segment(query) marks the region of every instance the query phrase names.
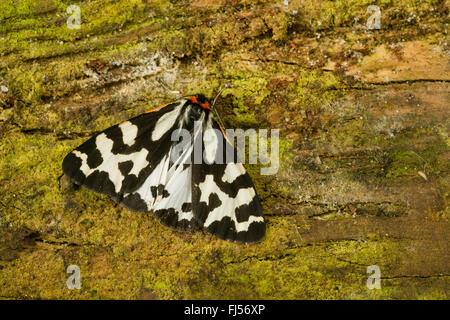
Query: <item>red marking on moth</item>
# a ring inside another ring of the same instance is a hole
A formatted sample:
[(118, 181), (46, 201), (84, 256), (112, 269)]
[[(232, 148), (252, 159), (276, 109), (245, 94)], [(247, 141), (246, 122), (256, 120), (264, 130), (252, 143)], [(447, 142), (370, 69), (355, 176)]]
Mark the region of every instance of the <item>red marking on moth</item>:
[(190, 97), (189, 100), (193, 103), (199, 104), (198, 103), (197, 99), (194, 95), (193, 97)]
[(207, 103), (202, 103), (204, 104), (199, 104), (201, 105), (203, 109), (210, 110), (211, 108), (209, 104)]
[(207, 103), (199, 103), (196, 97), (195, 96), (188, 99), (193, 103), (198, 104), (204, 109), (209, 110), (211, 109), (211, 108), (209, 104)]

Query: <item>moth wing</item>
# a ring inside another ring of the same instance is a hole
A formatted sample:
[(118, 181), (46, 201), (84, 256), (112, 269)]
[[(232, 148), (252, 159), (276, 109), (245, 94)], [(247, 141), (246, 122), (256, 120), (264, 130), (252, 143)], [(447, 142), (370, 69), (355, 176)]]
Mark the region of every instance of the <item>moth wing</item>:
[(62, 164), (63, 172), (78, 184), (94, 191), (106, 194), (116, 199), (121, 199), (125, 193), (129, 193), (137, 189), (146, 181), (148, 177), (160, 163), (169, 150), (170, 146), (167, 142), (170, 138), (172, 130), (183, 111), (185, 100), (165, 105), (111, 127), (89, 139), (66, 156)]
[[(176, 144), (172, 140), (164, 142), (171, 146), (167, 153), (141, 186), (136, 190), (128, 194), (125, 194), (121, 203), (123, 206), (135, 211), (151, 212), (160, 220), (163, 225), (179, 230), (188, 231), (194, 231), (202, 228), (194, 217), (193, 213), (192, 198), (192, 171), (191, 158), (193, 150), (192, 138), (199, 136), (202, 127), (198, 127), (195, 132), (190, 128), (188, 141), (183, 141), (183, 146), (179, 149), (176, 148)], [(186, 129), (183, 125), (180, 129)]]
[[(260, 241), (265, 234), (266, 227), (259, 199), (252, 181), (244, 167), (239, 161), (233, 146), (229, 143), (219, 125), (215, 122), (211, 113), (206, 121), (202, 144), (205, 151), (204, 157), (210, 162), (214, 159), (212, 164), (193, 164), (192, 180), (193, 184), (192, 194), (193, 200), (193, 212), (195, 217), (206, 230), (221, 239), (244, 243), (251, 243)], [(233, 157), (227, 160), (227, 155), (232, 152)]]

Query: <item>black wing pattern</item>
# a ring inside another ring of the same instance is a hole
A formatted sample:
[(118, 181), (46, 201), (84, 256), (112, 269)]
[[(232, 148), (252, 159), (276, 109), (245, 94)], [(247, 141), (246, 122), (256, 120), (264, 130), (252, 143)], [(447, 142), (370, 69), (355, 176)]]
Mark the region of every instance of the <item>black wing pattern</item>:
[[(259, 200), (250, 177), (236, 155), (229, 161), (218, 163), (214, 161), (220, 158), (226, 160), (226, 152), (234, 151), (207, 108), (189, 99), (180, 99), (179, 101), (160, 107), (107, 129), (91, 138), (67, 155), (62, 164), (63, 172), (80, 185), (97, 192), (107, 194), (121, 205), (133, 211), (142, 212), (152, 212), (164, 225), (180, 230), (194, 231), (203, 228), (222, 239), (245, 243), (257, 242), (265, 235), (265, 224)], [(172, 133), (177, 129), (187, 129), (192, 141), (180, 151), (175, 147), (177, 142), (172, 140)], [(196, 164), (193, 158), (195, 141), (201, 145), (206, 161)], [(194, 120), (203, 124), (197, 127), (192, 124)], [(209, 129), (216, 129), (213, 133)]]
[[(220, 127), (209, 112), (205, 125), (202, 142), (205, 153), (205, 158), (210, 161), (214, 159), (212, 164), (194, 164), (192, 177), (193, 185), (192, 194), (194, 206), (194, 216), (205, 229), (219, 238), (242, 243), (251, 243), (260, 241), (265, 234), (265, 223), (259, 199), (252, 181), (242, 164), (238, 159), (235, 150), (225, 137)], [(227, 154), (231, 153), (233, 157), (227, 161)]]

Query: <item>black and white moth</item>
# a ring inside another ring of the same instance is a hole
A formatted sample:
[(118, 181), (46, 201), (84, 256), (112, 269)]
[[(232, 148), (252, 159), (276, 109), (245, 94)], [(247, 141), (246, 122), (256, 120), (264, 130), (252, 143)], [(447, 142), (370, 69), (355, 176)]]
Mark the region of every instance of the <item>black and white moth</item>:
[[(193, 231), (204, 229), (221, 239), (244, 243), (252, 243), (261, 240), (265, 233), (265, 223), (259, 199), (252, 181), (242, 164), (238, 160), (235, 151), (232, 157), (227, 157), (227, 150), (234, 150), (220, 125), (215, 121), (207, 99), (202, 95), (196, 95), (189, 98), (182, 98), (174, 102), (156, 108), (129, 120), (113, 126), (89, 139), (66, 156), (62, 164), (63, 172), (77, 184), (97, 192), (108, 195), (123, 207), (136, 212), (151, 212), (166, 226), (185, 231)], [(176, 129), (185, 129), (190, 133), (193, 142), (176, 151), (177, 141), (173, 141), (172, 134)], [(200, 145), (208, 161), (197, 162), (192, 160), (195, 145)], [(203, 135), (209, 128), (213, 134)], [(219, 158), (224, 161), (211, 161)]]

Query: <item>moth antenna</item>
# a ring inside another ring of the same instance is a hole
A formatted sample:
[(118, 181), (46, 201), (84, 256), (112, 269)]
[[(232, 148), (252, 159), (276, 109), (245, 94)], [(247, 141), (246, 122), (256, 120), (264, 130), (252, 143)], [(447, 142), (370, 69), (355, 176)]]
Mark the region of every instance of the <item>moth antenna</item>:
[(212, 107), (214, 107), (216, 102), (218, 98), (221, 94), (227, 87), (228, 86), (224, 86), (215, 97), (212, 104)]
[(211, 107), (217, 116), (220, 124), (225, 131), (225, 127), (221, 118), (216, 108), (215, 107), (216, 102), (218, 98), (225, 89), (228, 86), (224, 86), (215, 97), (214, 99)]

